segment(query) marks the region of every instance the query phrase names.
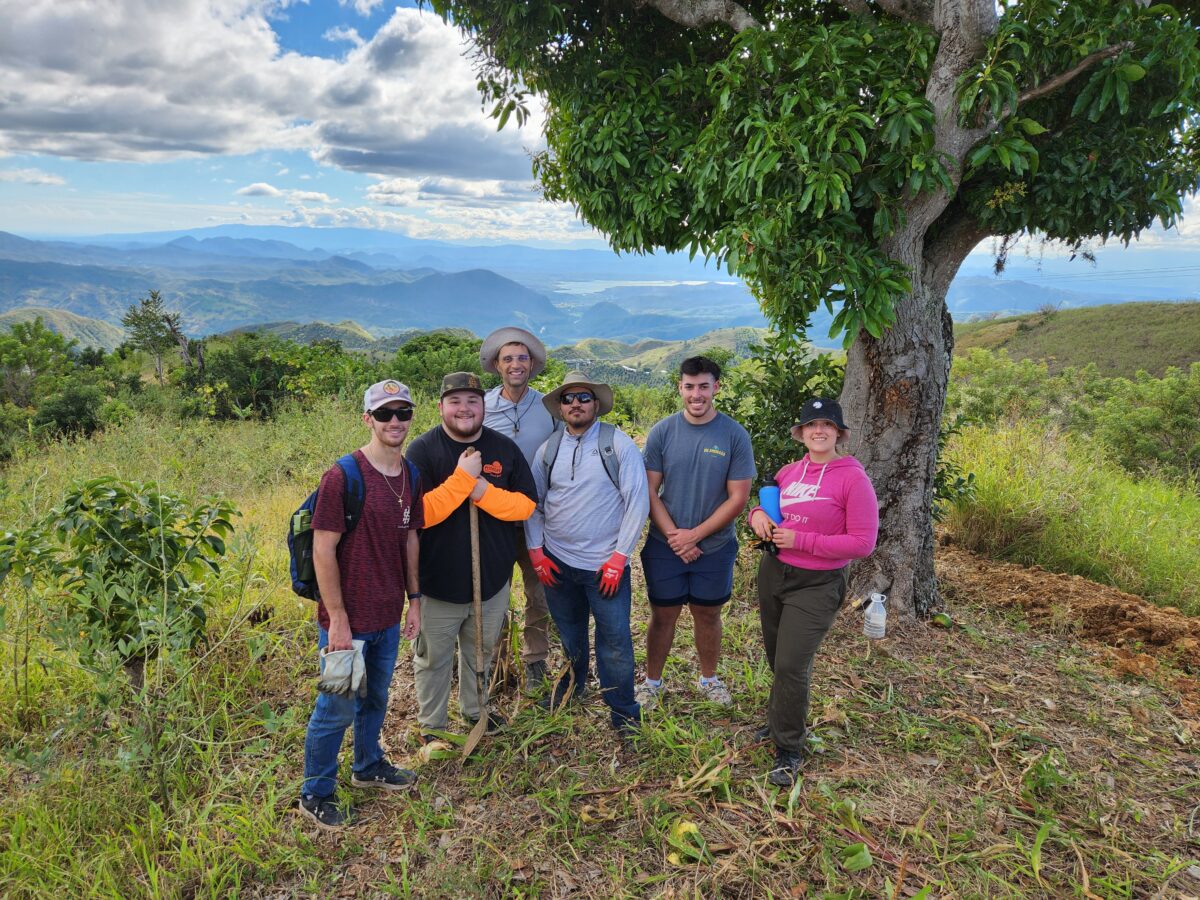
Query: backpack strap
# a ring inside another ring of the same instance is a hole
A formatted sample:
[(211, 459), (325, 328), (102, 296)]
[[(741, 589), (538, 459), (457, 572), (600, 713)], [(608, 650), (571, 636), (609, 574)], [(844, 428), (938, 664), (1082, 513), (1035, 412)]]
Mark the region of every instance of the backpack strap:
[[(614, 446), (616, 428), (613, 424), (601, 421), (598, 435), (598, 448), (605, 471), (616, 489), (620, 491), (620, 461)], [(545, 483), (547, 491), (551, 483), (551, 475), (565, 432), (565, 428), (554, 430), (544, 446), (542, 463)]]
[(351, 453), (338, 458), (337, 464), (343, 472), (345, 488), (343, 499), (344, 514), (347, 534), (353, 530), (361, 516), (365, 500), (365, 486), (360, 466), (355, 456)]
[(599, 450), (606, 473), (616, 489), (620, 492), (620, 462), (614, 446), (616, 428), (613, 424), (601, 421), (598, 437)]

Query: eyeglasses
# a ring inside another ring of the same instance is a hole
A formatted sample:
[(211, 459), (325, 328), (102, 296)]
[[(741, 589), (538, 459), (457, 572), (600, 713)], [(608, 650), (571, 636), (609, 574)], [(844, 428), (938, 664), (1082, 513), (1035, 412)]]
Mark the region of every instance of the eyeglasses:
[(528, 363), (530, 360), (530, 356), (526, 354), (522, 354), (518, 355), (508, 355), (501, 357), (499, 361), (504, 364), (510, 364), (515, 362), (524, 363)]
[(390, 422), (394, 418), (400, 421), (408, 421), (412, 419), (414, 412), (413, 407), (408, 406), (398, 408), (386, 407), (381, 407), (371, 411), (370, 414), (375, 421), (382, 423)]
[(594, 394), (587, 391), (578, 391), (574, 392), (566, 392), (560, 395), (560, 404), (567, 405), (577, 402), (581, 404), (586, 404), (591, 403), (594, 399)]

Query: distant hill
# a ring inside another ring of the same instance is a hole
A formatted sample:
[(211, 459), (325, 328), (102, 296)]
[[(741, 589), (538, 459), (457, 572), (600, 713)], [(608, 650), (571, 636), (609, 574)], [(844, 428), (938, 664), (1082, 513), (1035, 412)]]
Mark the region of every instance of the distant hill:
[(47, 328), (62, 335), (66, 339), (76, 341), (79, 348), (93, 347), (110, 351), (125, 341), (126, 335), (123, 329), (103, 321), (78, 315), (65, 310), (40, 307), (24, 307), (0, 313), (0, 331), (8, 330), (13, 324), (31, 321), (40, 317)]
[(1072, 309), (1052, 310), (1018, 316), (955, 325), (956, 355), (963, 355), (972, 347), (1007, 351), (1012, 358), (1045, 360), (1053, 371), (1095, 363), (1103, 374), (1111, 376), (1131, 376), (1140, 369), (1161, 377), (1168, 366), (1185, 367), (1200, 360), (1200, 302), (1167, 303), (1139, 302)]
[(712, 348), (728, 349), (738, 358), (747, 357), (749, 345), (762, 339), (767, 330), (747, 327), (712, 330), (689, 340), (675, 341), (646, 340), (631, 344), (599, 339), (587, 339), (578, 343), (551, 349), (551, 354), (571, 368), (581, 368), (593, 377), (605, 379), (617, 383), (639, 383), (673, 376), (682, 360)]
[(334, 340), (340, 342), (344, 349), (371, 349), (377, 341), (376, 337), (353, 321), (349, 320), (334, 324), (317, 321), (306, 323), (298, 323), (293, 321), (264, 323), (231, 330), (227, 334), (249, 333), (270, 334), (300, 344), (310, 344), (324, 340)]

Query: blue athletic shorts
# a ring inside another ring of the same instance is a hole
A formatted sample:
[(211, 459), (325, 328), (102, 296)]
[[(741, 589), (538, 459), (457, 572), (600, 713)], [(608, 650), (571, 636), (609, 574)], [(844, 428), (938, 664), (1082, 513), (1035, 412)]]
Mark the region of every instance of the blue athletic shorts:
[(650, 601), (655, 606), (679, 606), (685, 604), (694, 604), (704, 606), (719, 606), (728, 601), (732, 593), (733, 569), (738, 549), (737, 540), (730, 540), (715, 550), (704, 553), (691, 564), (684, 564), (665, 542), (650, 535), (640, 553)]

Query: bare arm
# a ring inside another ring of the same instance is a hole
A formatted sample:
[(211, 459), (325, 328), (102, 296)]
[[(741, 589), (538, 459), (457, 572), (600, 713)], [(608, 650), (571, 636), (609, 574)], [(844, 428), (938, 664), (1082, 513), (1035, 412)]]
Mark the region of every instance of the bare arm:
[(402, 636), (407, 640), (414, 640), (420, 629), (421, 598), (412, 596), (419, 593), (419, 536), (416, 530), (410, 529), (408, 533), (406, 552), (406, 587), (409, 598), (408, 608), (402, 630)]
[(330, 618), (328, 650), (351, 650), (351, 632), (341, 592), (340, 571), (336, 550), (343, 534), (336, 532), (314, 529), (313, 556), (314, 568), (322, 601)]
[(663, 472), (646, 469), (646, 476), (648, 484), (651, 520), (663, 535), (668, 536), (676, 530), (676, 526), (659, 494), (663, 480)]

